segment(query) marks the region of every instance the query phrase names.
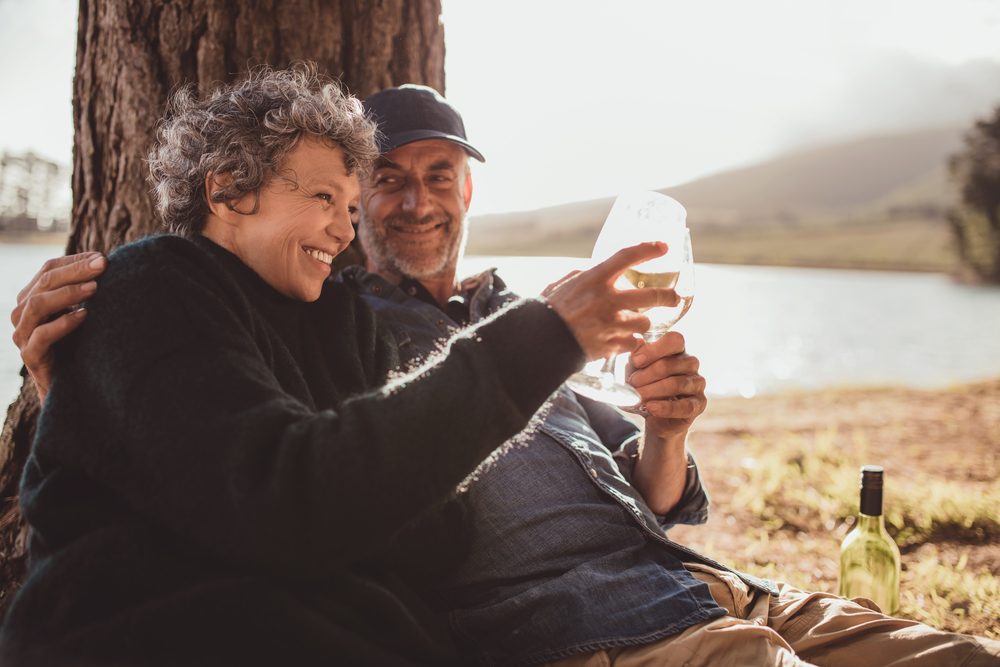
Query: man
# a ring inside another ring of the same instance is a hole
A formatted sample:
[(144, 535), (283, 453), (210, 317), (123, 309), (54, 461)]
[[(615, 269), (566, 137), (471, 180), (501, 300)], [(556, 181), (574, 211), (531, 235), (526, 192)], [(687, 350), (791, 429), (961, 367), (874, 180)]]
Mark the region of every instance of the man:
[[(641, 394), (642, 431), (610, 408), (581, 399), (564, 387), (553, 396), (537, 422), (471, 480), (452, 508), (464, 530), (440, 535), (444, 554), (462, 554), (457, 564), (444, 555), (440, 571), (411, 573), (429, 602), (446, 613), (457, 638), (485, 664), (640, 665), (701, 665), (1000, 664), (997, 642), (941, 632), (916, 623), (881, 615), (868, 601), (859, 604), (826, 594), (806, 593), (735, 572), (666, 538), (671, 524), (704, 522), (708, 501), (685, 443), (689, 428), (707, 404), (697, 359), (685, 353), (683, 337), (675, 333), (633, 351), (631, 383)], [(362, 187), (359, 233), (368, 254), (367, 270), (347, 269), (341, 278), (360, 292), (401, 340), (401, 353), (415, 363), (433, 352), (439, 340), (462, 326), (488, 316), (514, 297), (493, 271), (458, 282), (456, 273), (464, 242), (473, 190), (468, 158), (484, 159), (468, 141), (460, 115), (432, 89), (405, 85), (372, 95), (365, 103), (383, 130), (382, 156)], [(35, 300), (29, 317), (21, 305), (14, 314), (17, 341), (30, 372), (43, 391), (52, 372), (51, 344), (82, 321), (83, 315), (65, 315), (45, 324), (43, 317), (81, 300), (97, 287), (78, 284), (101, 272), (100, 257), (57, 260), (23, 291), (18, 303)], [(401, 539), (397, 563), (406, 564), (405, 537)], [(434, 530), (432, 522), (412, 530)]]

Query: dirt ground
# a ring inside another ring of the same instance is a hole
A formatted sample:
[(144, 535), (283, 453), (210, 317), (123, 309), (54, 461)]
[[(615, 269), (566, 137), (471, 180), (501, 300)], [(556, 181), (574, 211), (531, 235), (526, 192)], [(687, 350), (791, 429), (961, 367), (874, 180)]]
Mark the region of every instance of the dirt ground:
[[(901, 539), (903, 555), (900, 614), (952, 630), (1000, 637), (1000, 510), (995, 502), (1000, 468), (1000, 382), (999, 378), (974, 384), (934, 391), (893, 388), (831, 390), (760, 397), (713, 399), (689, 440), (712, 499), (711, 518), (706, 526), (674, 528), (671, 537), (739, 567), (805, 588), (837, 592), (839, 543), (850, 528), (850, 516), (822, 518), (822, 512), (812, 511), (804, 492), (828, 482), (820, 471), (817, 479), (788, 479), (787, 487), (798, 485), (798, 491), (767, 496), (794, 505), (803, 497), (801, 507), (756, 508), (747, 503), (748, 484), (763, 479), (750, 473), (772, 446), (789, 462), (809, 456), (810, 448), (825, 448), (845, 472), (873, 462), (886, 469), (886, 514), (892, 511), (894, 494), (919, 506), (921, 494), (933, 502), (949, 489), (960, 489), (972, 498), (986, 499), (967, 520), (967, 531), (959, 520), (954, 528), (927, 536)], [(857, 496), (845, 502), (856, 511)]]

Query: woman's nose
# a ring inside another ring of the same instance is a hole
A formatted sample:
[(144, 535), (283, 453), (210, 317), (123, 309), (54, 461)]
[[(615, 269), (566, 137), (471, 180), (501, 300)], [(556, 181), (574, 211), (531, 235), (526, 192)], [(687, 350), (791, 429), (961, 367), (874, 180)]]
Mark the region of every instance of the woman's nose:
[(344, 210), (337, 213), (327, 228), (327, 234), (337, 240), (337, 242), (345, 246), (349, 244), (355, 237), (355, 231), (352, 222), (352, 216), (349, 211)]

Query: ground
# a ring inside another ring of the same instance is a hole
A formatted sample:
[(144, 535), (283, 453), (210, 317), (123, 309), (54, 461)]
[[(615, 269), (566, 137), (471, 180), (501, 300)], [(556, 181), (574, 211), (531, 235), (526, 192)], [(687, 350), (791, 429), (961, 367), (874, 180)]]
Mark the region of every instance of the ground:
[(837, 591), (839, 544), (852, 525), (857, 511), (859, 466), (869, 462), (886, 467), (885, 510), (887, 525), (902, 550), (901, 614), (945, 629), (1000, 637), (1000, 403), (1000, 378), (945, 390), (928, 391), (894, 388), (844, 389), (760, 397), (713, 399), (689, 440), (712, 498), (712, 514), (707, 526), (674, 528), (670, 537), (749, 572), (812, 590)]

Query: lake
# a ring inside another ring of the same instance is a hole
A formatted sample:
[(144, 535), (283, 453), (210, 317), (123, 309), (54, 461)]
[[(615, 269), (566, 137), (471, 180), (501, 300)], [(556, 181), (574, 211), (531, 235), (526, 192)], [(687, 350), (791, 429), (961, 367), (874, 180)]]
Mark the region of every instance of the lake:
[[(1000, 288), (957, 285), (943, 275), (931, 274), (711, 265), (698, 265), (695, 305), (677, 328), (686, 335), (689, 351), (700, 358), (710, 394), (751, 396), (775, 391), (857, 385), (895, 384), (918, 387), (935, 387), (1000, 375)], [(20, 359), (11, 341), (12, 327), (8, 318), (19, 290), (47, 258), (61, 254), (62, 247), (0, 244), (0, 403), (8, 404), (20, 387)], [(473, 257), (465, 259), (463, 270), (470, 273), (495, 264), (511, 288), (529, 296), (586, 260), (567, 258), (513, 257)]]

